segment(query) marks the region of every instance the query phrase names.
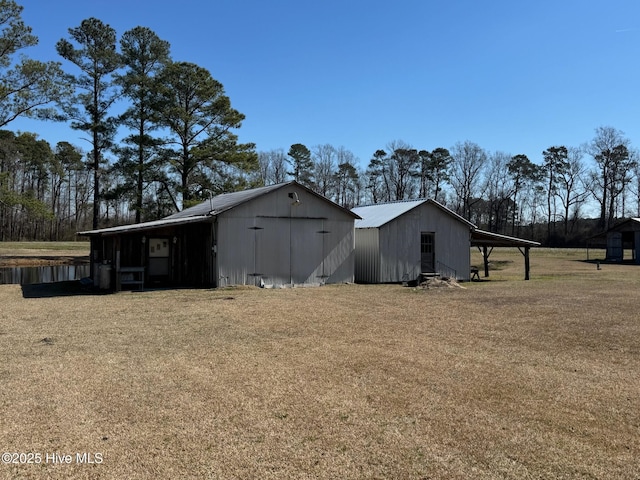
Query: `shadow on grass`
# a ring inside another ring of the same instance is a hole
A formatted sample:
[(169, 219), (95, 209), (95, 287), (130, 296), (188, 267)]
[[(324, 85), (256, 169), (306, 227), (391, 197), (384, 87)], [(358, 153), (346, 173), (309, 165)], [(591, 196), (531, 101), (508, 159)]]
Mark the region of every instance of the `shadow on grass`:
[[(85, 295), (100, 296), (117, 293), (112, 290), (104, 290), (95, 288), (91, 285), (83, 285), (79, 279), (72, 281), (67, 281), (44, 283), (21, 285), (23, 298), (47, 298), (69, 296), (87, 296)], [(144, 290), (137, 289), (125, 290), (121, 292), (137, 293), (153, 291), (191, 289), (209, 289), (209, 287), (173, 286), (162, 287), (158, 286), (149, 287), (145, 286)], [(234, 297), (222, 298), (224, 300), (230, 300)]]
[(67, 281), (47, 283), (32, 284), (22, 285), (22, 290), (23, 298), (46, 298), (66, 296), (93, 295), (104, 295), (112, 292), (106, 291), (98, 291), (89, 286), (82, 285), (80, 281)]
[(597, 259), (575, 259), (576, 262), (592, 264), (596, 266), (601, 265), (630, 265), (635, 266), (640, 265), (636, 260), (632, 259), (625, 259), (621, 261), (617, 261)]

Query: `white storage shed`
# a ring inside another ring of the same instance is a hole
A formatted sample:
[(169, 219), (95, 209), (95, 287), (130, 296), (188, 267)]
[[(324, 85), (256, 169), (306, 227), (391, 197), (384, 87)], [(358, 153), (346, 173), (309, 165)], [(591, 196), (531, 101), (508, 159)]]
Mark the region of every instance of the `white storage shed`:
[(355, 221), (355, 242), (356, 246), (355, 275), (356, 282), (365, 283), (389, 283), (416, 280), (424, 274), (437, 274), (462, 280), (470, 280), (470, 245), (471, 233), (475, 226), (465, 219), (434, 200), (423, 199), (412, 201), (396, 202), (358, 207), (351, 210), (362, 219)]

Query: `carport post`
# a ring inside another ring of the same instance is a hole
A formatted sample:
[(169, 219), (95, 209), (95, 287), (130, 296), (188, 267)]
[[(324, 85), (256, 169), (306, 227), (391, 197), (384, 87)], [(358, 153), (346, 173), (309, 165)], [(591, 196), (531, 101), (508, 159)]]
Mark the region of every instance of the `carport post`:
[(488, 254), (488, 250), (486, 245), (484, 245), (483, 248), (484, 277), (489, 277), (489, 269)]
[(524, 247), (524, 251), (523, 252), (522, 248), (518, 247), (518, 248), (523, 255), (525, 260), (525, 280), (529, 280), (530, 278), (530, 256), (529, 258), (530, 247)]

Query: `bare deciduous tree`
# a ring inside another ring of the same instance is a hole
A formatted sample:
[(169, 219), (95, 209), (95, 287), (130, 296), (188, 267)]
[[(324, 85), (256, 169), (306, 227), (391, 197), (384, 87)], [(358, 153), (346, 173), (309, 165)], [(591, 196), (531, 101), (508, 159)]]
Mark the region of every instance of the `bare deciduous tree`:
[(557, 179), (558, 191), (558, 195), (562, 204), (563, 210), (564, 235), (566, 236), (570, 230), (570, 225), (574, 225), (576, 220), (579, 215), (580, 206), (584, 203), (590, 192), (585, 187), (585, 176), (586, 168), (583, 161), (584, 151), (578, 147), (571, 147), (567, 149), (566, 168), (559, 172)]
[(591, 172), (591, 192), (600, 206), (600, 226), (606, 231), (615, 217), (615, 207), (618, 196), (622, 194), (630, 181), (630, 174), (633, 170), (633, 161), (629, 153), (629, 141), (622, 132), (612, 127), (597, 127), (595, 136), (588, 146), (588, 152), (596, 162), (597, 168)]
[(487, 162), (488, 156), (485, 150), (478, 145), (468, 140), (463, 143), (457, 143), (451, 150), (452, 160), (451, 177), (451, 184), (454, 190), (456, 199), (456, 211), (464, 217), (470, 219), (472, 207), (474, 202), (481, 197), (481, 188), (482, 175)]
[(259, 172), (261, 183), (265, 185), (271, 185), (285, 182), (287, 178), (287, 168), (288, 170), (286, 154), (283, 149), (276, 149), (258, 153)]
[(337, 166), (337, 149), (329, 144), (313, 146), (312, 153), (312, 158), (314, 174), (314, 187), (316, 192), (326, 197), (330, 197), (334, 187), (334, 177)]

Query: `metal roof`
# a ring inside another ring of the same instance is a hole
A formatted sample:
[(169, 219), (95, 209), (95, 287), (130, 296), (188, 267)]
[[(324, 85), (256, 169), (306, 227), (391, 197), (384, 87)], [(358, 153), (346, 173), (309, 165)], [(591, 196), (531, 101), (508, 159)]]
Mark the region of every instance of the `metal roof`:
[(203, 215), (217, 215), (253, 199), (295, 182), (286, 182), (243, 191), (221, 194), (192, 207), (183, 210), (164, 218), (169, 219), (182, 218)]
[(212, 220), (216, 216), (237, 206), (289, 185), (295, 185), (305, 190), (309, 193), (330, 203), (355, 218), (360, 218), (353, 212), (316, 193), (295, 181), (291, 181), (243, 191), (221, 194), (199, 204), (163, 218), (159, 220), (147, 222), (79, 232), (78, 235), (88, 236), (97, 235), (108, 235), (136, 231), (141, 231), (164, 227)]
[(221, 194), (194, 206), (166, 217), (168, 219), (181, 218), (199, 215), (218, 215), (237, 206), (284, 187), (294, 185), (305, 190), (310, 194), (327, 202), (332, 204), (337, 208), (343, 211), (354, 218), (359, 218), (355, 213), (350, 210), (315, 192), (309, 188), (293, 180), (287, 182), (266, 186), (243, 191)]
[(616, 231), (620, 232), (633, 231), (637, 231), (640, 227), (640, 218), (635, 217), (631, 217), (618, 223), (615, 225), (609, 228), (608, 232)]
[(634, 232), (640, 230), (640, 218), (636, 217), (631, 217), (620, 222), (609, 228), (608, 230), (602, 231), (592, 236), (587, 238), (587, 242), (593, 241), (597, 242), (600, 241), (604, 243), (609, 233), (614, 232)]
[(101, 235), (108, 235), (121, 233), (125, 232), (142, 231), (150, 230), (166, 226), (172, 226), (201, 222), (209, 220), (213, 220), (213, 217), (208, 215), (200, 215), (186, 218), (169, 219), (169, 218), (159, 220), (128, 225), (118, 226), (94, 230), (78, 232), (78, 235), (86, 236)]
[(540, 246), (539, 242), (499, 234), (482, 230), (476, 229), (472, 232), (471, 241), (471, 246), (509, 247), (531, 247)]
[(242, 191), (223, 194), (218, 195), (204, 202), (163, 218), (159, 220), (135, 224), (120, 226), (88, 231), (78, 232), (78, 235), (86, 236), (99, 235), (107, 235), (128, 232), (149, 230), (166, 226), (172, 226), (205, 221), (212, 220), (214, 216), (241, 204), (289, 184), (294, 182), (287, 182), (279, 184)]
[(438, 208), (455, 219), (466, 224), (471, 228), (476, 228), (473, 224), (443, 205), (431, 199), (420, 199), (422, 200), (403, 201), (377, 204), (352, 208), (352, 212), (361, 217), (361, 220), (356, 220), (355, 224), (355, 228), (379, 228), (393, 220), (405, 214), (418, 206), (428, 203)]

